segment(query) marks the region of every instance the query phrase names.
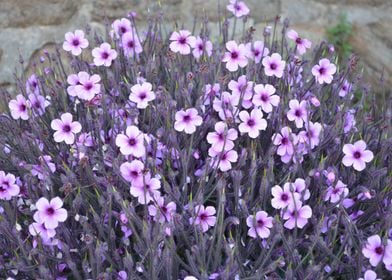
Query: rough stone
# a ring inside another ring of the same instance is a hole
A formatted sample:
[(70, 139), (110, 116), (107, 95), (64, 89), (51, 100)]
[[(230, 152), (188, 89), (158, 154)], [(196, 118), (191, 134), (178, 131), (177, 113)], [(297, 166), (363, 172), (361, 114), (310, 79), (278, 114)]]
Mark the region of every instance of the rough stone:
[(31, 25), (56, 25), (68, 21), (77, 10), (77, 0), (9, 0), (1, 0), (0, 17), (0, 27), (27, 27)]

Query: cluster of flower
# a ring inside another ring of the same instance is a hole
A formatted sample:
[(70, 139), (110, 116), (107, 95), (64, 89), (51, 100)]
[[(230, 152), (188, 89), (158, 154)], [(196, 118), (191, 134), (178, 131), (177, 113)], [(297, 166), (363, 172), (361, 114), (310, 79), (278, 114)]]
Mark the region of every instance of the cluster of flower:
[[(378, 277), (365, 263), (357, 270), (357, 258), (366, 257), (374, 268), (382, 261), (386, 271), (392, 271), (392, 240), (374, 233), (390, 230), (379, 213), (386, 213), (391, 201), (382, 189), (388, 160), (382, 161), (382, 131), (377, 129), (375, 138), (365, 129), (356, 142), (356, 111), (347, 106), (353, 99), (354, 84), (349, 81), (350, 73), (335, 66), (333, 53), (318, 50), (314, 66), (304, 56), (313, 47), (311, 42), (285, 26), (283, 39), (288, 45), (287, 52), (280, 52), (276, 42), (271, 42), (266, 28), (264, 41), (249, 39), (242, 43), (233, 39), (214, 45), (202, 31), (198, 37), (186, 30), (173, 31), (165, 42), (155, 27), (139, 36), (133, 15), (114, 21), (107, 42), (97, 40), (98, 47), (91, 49), (93, 64), (80, 55), (92, 48), (83, 30), (66, 33), (63, 48), (71, 60), (68, 74), (58, 64), (50, 64), (55, 75), (31, 75), (21, 93), (9, 102), (8, 131), (0, 137), (1, 161), (0, 181), (0, 203), (17, 201), (16, 218), (8, 213), (9, 224), (0, 223), (0, 234), (16, 224), (20, 239), (33, 238), (31, 248), (41, 249), (40, 242), (45, 245), (39, 258), (61, 251), (50, 277), (65, 279), (67, 275), (82, 279), (77, 270), (83, 270), (87, 278), (114, 271), (118, 280), (138, 275), (165, 275), (170, 272), (189, 280), (196, 279), (235, 279), (264, 271), (266, 277), (277, 277), (278, 270), (294, 268), (297, 279), (362, 271), (366, 280)], [(381, 199), (378, 216), (373, 217), (374, 229), (362, 227), (360, 235), (354, 237), (344, 231), (360, 230), (361, 217), (376, 209), (365, 205)], [(227, 8), (237, 18), (245, 17), (251, 12), (243, 1), (231, 0)], [(338, 256), (324, 256), (325, 244), (340, 246)], [(70, 256), (82, 242), (88, 245), (76, 256), (82, 265), (75, 264)], [(357, 242), (363, 242), (362, 256), (352, 250)], [(318, 262), (319, 275), (307, 267)], [(367, 180), (367, 165), (376, 178)], [(7, 250), (14, 252), (19, 243), (15, 241)], [(40, 268), (39, 277), (45, 278), (47, 270)], [(10, 207), (0, 207), (1, 212), (10, 211)], [(158, 261), (166, 265), (155, 269)], [(86, 253), (92, 263), (86, 264)], [(59, 226), (60, 221), (71, 227)], [(314, 251), (306, 253), (310, 245)]]

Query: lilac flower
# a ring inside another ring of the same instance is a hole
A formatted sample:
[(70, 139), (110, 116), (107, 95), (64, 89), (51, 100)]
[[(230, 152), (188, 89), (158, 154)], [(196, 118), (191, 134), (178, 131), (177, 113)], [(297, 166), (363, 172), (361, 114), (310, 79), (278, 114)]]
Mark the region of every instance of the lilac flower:
[(82, 49), (84, 49), (88, 47), (89, 43), (87, 39), (85, 39), (85, 35), (83, 31), (81, 30), (77, 30), (73, 33), (68, 31), (65, 35), (65, 40), (63, 44), (63, 48), (64, 50), (72, 53), (72, 55), (77, 56), (81, 54), (82, 53)]
[(343, 152), (345, 155), (342, 160), (342, 162), (345, 166), (350, 167), (348, 166), (353, 166), (354, 170), (361, 171), (365, 169), (367, 163), (371, 162), (374, 156), (373, 155), (372, 151), (368, 150), (366, 150), (366, 144), (363, 140), (359, 140), (353, 144), (345, 144), (343, 147)]
[(144, 163), (139, 160), (134, 160), (131, 162), (126, 162), (120, 165), (120, 172), (122, 176), (126, 181), (137, 184), (142, 182), (143, 180), (143, 172), (145, 168)]
[[(226, 92), (223, 92), (220, 98), (215, 98), (213, 102), (213, 109), (217, 112), (218, 112), (221, 119), (226, 120), (229, 116), (233, 118), (234, 120), (233, 110), (237, 109), (238, 104), (239, 106), (240, 96), (233, 94), (229, 94), (231, 93), (224, 91)], [(225, 114), (228, 113), (228, 115)], [(222, 117), (221, 115), (222, 112)]]
[(140, 41), (137, 35), (133, 30), (122, 35), (121, 44), (122, 47), (126, 56), (134, 57), (134, 56), (143, 52), (143, 49)]
[(296, 45), (297, 53), (300, 55), (302, 55), (307, 51), (305, 50), (311, 48), (311, 43), (308, 39), (304, 39), (300, 37), (299, 37), (298, 33), (294, 30), (289, 30), (287, 33), (287, 37), (290, 39), (295, 41)]
[(198, 114), (197, 110), (194, 108), (190, 108), (186, 110), (181, 110), (177, 112), (175, 116), (175, 120), (174, 129), (180, 132), (183, 131), (187, 134), (192, 134), (196, 131), (196, 127), (201, 125), (203, 120)]
[(265, 56), (262, 61), (264, 68), (265, 75), (270, 76), (275, 76), (279, 78), (281, 78), (283, 75), (284, 70), (286, 63), (287, 62), (283, 61), (281, 55), (277, 53), (274, 53), (270, 56)]
[(156, 205), (151, 205), (148, 207), (149, 215), (154, 217), (154, 221), (159, 221), (160, 223), (171, 222), (173, 218), (173, 215), (176, 211), (176, 205), (175, 203), (171, 201), (166, 204), (164, 202), (164, 198), (160, 196), (156, 198)]
[(192, 224), (200, 226), (202, 230), (202, 232), (204, 232), (208, 231), (209, 227), (213, 227), (215, 225), (216, 221), (216, 216), (215, 218), (216, 211), (214, 207), (213, 206), (209, 206), (205, 207), (202, 205), (199, 205), (195, 206), (194, 211), (195, 218), (191, 217), (189, 220), (189, 223)]
[(14, 175), (10, 173), (5, 173), (4, 171), (0, 171), (0, 199), (5, 200), (11, 200), (12, 197), (18, 195), (20, 191), (20, 187), (16, 184), (16, 179)]
[(294, 183), (284, 183), (287, 184), (292, 184), (291, 187), (293, 187), (294, 192), (295, 192), (301, 195), (304, 200), (308, 200), (310, 196), (310, 193), (309, 189), (306, 188), (306, 185), (305, 180), (301, 178), (297, 178)]
[(58, 227), (58, 223), (66, 220), (68, 215), (66, 209), (62, 208), (63, 204), (62, 200), (58, 197), (51, 199), (50, 202), (45, 198), (41, 197), (36, 203), (35, 205), (38, 211), (39, 222), (42, 222), (46, 229), (54, 229)]
[(255, 215), (251, 215), (246, 219), (246, 223), (249, 228), (248, 232), (249, 233), (247, 234), (253, 238), (261, 237), (259, 238), (268, 238), (270, 234), (270, 228), (272, 228), (273, 224), (272, 225), (273, 218), (268, 216), (268, 214), (264, 211), (258, 211)]
[(322, 126), (319, 122), (314, 123), (310, 121), (305, 125), (305, 127), (306, 131), (301, 131), (298, 135), (300, 143), (301, 142), (305, 143), (309, 145), (311, 149), (319, 145), (320, 139), (320, 134), (322, 130)]
[(273, 106), (277, 107), (280, 101), (280, 97), (277, 95), (275, 95), (276, 90), (275, 87), (269, 84), (256, 84), (254, 88), (255, 93), (252, 100), (253, 104), (257, 107), (261, 107), (261, 108), (265, 113), (269, 113), (272, 112)]
[(29, 94), (39, 94), (39, 85), (37, 77), (35, 74), (32, 74), (26, 82), (26, 92)]
[(289, 127), (283, 127), (280, 133), (277, 133), (272, 136), (273, 142), (273, 144), (279, 146), (277, 150), (277, 154), (281, 156), (285, 155), (286, 154), (292, 155), (294, 153), (294, 149), (295, 135), (294, 135)]
[(262, 41), (255, 41), (252, 46), (252, 43), (248, 43), (245, 45), (247, 53), (246, 52), (246, 56), (250, 59), (254, 60), (256, 64), (260, 63), (261, 59), (269, 54), (269, 50), (264, 44)]
[(33, 176), (36, 176), (41, 180), (45, 179), (49, 174), (48, 170), (50, 173), (54, 173), (56, 171), (56, 167), (52, 160), (51, 156), (48, 155), (44, 155), (39, 157), (40, 164), (38, 165), (33, 165), (31, 172)]
[(170, 41), (172, 41), (169, 46), (171, 51), (175, 53), (179, 53), (183, 55), (186, 55), (191, 53), (191, 46), (195, 46), (196, 44), (196, 39), (193, 35), (192, 37), (190, 32), (187, 30), (181, 30), (178, 32), (173, 32), (170, 37)]
[(290, 184), (285, 184), (283, 188), (283, 190), (279, 185), (275, 185), (271, 190), (272, 196), (273, 194), (273, 198), (271, 201), (271, 205), (276, 209), (281, 209), (285, 208), (290, 205), (293, 205), (295, 199), (295, 204), (299, 203), (300, 196), (298, 193), (290, 191)]
[(29, 99), (30, 105), (34, 114), (39, 115), (43, 115), (45, 112), (46, 106), (47, 108), (50, 104), (51, 103), (47, 100), (46, 100), (44, 96), (37, 94), (29, 94)]
[(9, 107), (12, 118), (16, 120), (18, 119), (27, 120), (29, 119), (28, 108), (29, 110), (30, 105), (27, 101), (23, 95), (20, 94), (16, 96), (16, 99), (14, 99), (9, 102)]
[(319, 84), (323, 84), (325, 83), (329, 84), (332, 82), (333, 78), (333, 74), (337, 73), (336, 72), (336, 66), (329, 61), (329, 60), (324, 58), (320, 60), (318, 65), (313, 66), (312, 71), (312, 73), (316, 80)]
[(205, 90), (203, 98), (203, 104), (206, 105), (210, 105), (210, 104), (215, 97), (219, 98), (220, 92), (220, 84), (218, 83), (213, 84), (215, 85), (208, 84), (205, 86)]
[(251, 107), (252, 107), (252, 101), (253, 91), (252, 93), (253, 86), (253, 82), (247, 80), (246, 75), (243, 75), (239, 77), (237, 81), (233, 80), (229, 81), (228, 88), (232, 91), (232, 95), (238, 97), (238, 99), (242, 99), (242, 106), (247, 109)]
[[(365, 257), (369, 259), (370, 264), (375, 267), (382, 261), (385, 253), (386, 253), (386, 249), (382, 242), (382, 241), (379, 235), (372, 235), (367, 239), (367, 243), (365, 245), (362, 249), (362, 252)], [(390, 255), (387, 254), (386, 262), (384, 259), (384, 263), (389, 264), (387, 263), (392, 263), (392, 251)], [(388, 246), (390, 246), (387, 250), (392, 250), (392, 242), (388, 240)]]
[(308, 223), (308, 219), (312, 216), (312, 210), (309, 205), (302, 206), (302, 202), (298, 201), (294, 204), (289, 204), (288, 207), (287, 211), (284, 212), (283, 217), (286, 221), (283, 226), (287, 228), (288, 229), (292, 229), (296, 227), (301, 229)]
[(362, 278), (362, 277), (357, 280), (382, 280), (379, 278), (377, 278), (377, 274), (372, 270), (367, 270), (364, 274), (364, 278)]
[(354, 114), (355, 114), (355, 110), (353, 109), (351, 109), (346, 112), (344, 116), (344, 127), (343, 129), (345, 134), (346, 134), (352, 130), (356, 131), (354, 130), (356, 130), (355, 124), (356, 126), (356, 122)]
[(129, 96), (129, 100), (137, 104), (137, 108), (141, 109), (145, 109), (148, 105), (148, 101), (149, 102), (155, 99), (155, 94), (152, 90), (152, 84), (147, 82), (143, 82), (142, 84), (137, 84), (131, 87), (131, 93)]
[(208, 40), (203, 41), (203, 39), (198, 36), (197, 36), (195, 40), (193, 45), (191, 45), (193, 49), (192, 53), (194, 57), (195, 57), (198, 61), (203, 54), (204, 54), (208, 56), (209, 58), (212, 54), (212, 51), (213, 47), (212, 42)]
[(104, 66), (108, 67), (111, 66), (113, 60), (117, 58), (117, 54), (116, 50), (112, 49), (110, 45), (110, 44), (105, 42), (100, 45), (100, 47), (95, 48), (92, 50), (92, 54), (94, 58), (94, 64), (97, 66)]
[(350, 83), (346, 80), (344, 80), (343, 84), (339, 91), (339, 95), (340, 97), (344, 97), (350, 92), (352, 88), (352, 84)]
[[(209, 156), (213, 158), (213, 161), (211, 162), (211, 166), (215, 168), (219, 168), (221, 172), (225, 172), (231, 169), (232, 167), (232, 163), (233, 163), (237, 162), (238, 158), (238, 153), (234, 150), (230, 150), (232, 149), (221, 151), (223, 150), (216, 150), (215, 148), (211, 147), (208, 151)], [(226, 150), (226, 145), (225, 148)]]
[(116, 145), (120, 148), (120, 152), (124, 155), (131, 155), (139, 158), (144, 156), (145, 154), (144, 139), (144, 135), (138, 128), (138, 127), (132, 125), (127, 127), (126, 130), (125, 134), (118, 134), (115, 141)]
[(250, 114), (246, 111), (241, 111), (239, 114), (239, 118), (240, 118), (242, 122), (239, 126), (239, 131), (242, 133), (246, 133), (252, 138), (257, 138), (259, 135), (259, 131), (261, 130), (265, 130), (267, 126), (267, 123), (265, 119), (263, 119), (263, 114), (261, 110), (257, 109), (253, 109)]
[(207, 142), (212, 145), (212, 146), (216, 151), (220, 151), (224, 149), (224, 147), (226, 151), (230, 146), (234, 147), (233, 141), (234, 141), (238, 138), (238, 134), (236, 130), (232, 128), (229, 129), (226, 123), (222, 122), (217, 122), (215, 125), (215, 132), (209, 132), (207, 135)]
[[(78, 73), (78, 83), (79, 84), (75, 85), (74, 92), (70, 91), (73, 93), (75, 92), (80, 99), (89, 101), (93, 99), (94, 98), (96, 94), (100, 93), (101, 87), (102, 86), (98, 83), (102, 80), (101, 79), (99, 75), (95, 74), (91, 76), (86, 72), (83, 71)], [(73, 76), (70, 81), (73, 83), (76, 82), (76, 78)]]
[(59, 143), (63, 141), (67, 144), (73, 144), (75, 140), (75, 134), (79, 133), (80, 132), (82, 128), (80, 123), (76, 121), (75, 122), (71, 121), (74, 119), (70, 113), (65, 113), (61, 115), (60, 119), (56, 119), (51, 122), (51, 128), (56, 131), (53, 136), (54, 136), (54, 140)]
[(139, 203), (142, 204), (147, 204), (156, 196), (160, 196), (159, 189), (161, 188), (161, 184), (159, 179), (157, 178), (151, 178), (151, 176), (148, 172), (148, 174), (144, 176), (143, 180), (136, 180), (131, 184), (130, 193), (133, 196), (137, 198)]
[(298, 100), (294, 99), (289, 101), (289, 105), (290, 109), (287, 113), (287, 118), (291, 121), (295, 121), (296, 127), (298, 128), (302, 128), (304, 122), (306, 123), (308, 118), (307, 114), (307, 102), (303, 100), (304, 101), (299, 102)]
[(330, 200), (331, 203), (336, 203), (347, 196), (349, 192), (348, 188), (346, 188), (347, 185), (342, 182), (339, 179), (338, 181), (334, 187), (330, 186), (329, 188), (328, 186), (327, 192), (324, 199), (325, 201)]
[(32, 236), (40, 236), (44, 241), (48, 241), (49, 239), (54, 237), (56, 234), (56, 232), (54, 228), (46, 228), (44, 221), (44, 220), (41, 219), (39, 212), (36, 212), (33, 217), (34, 221), (33, 223), (29, 225), (29, 231)]
[(228, 5), (227, 6), (228, 11), (232, 12), (235, 17), (239, 18), (243, 16), (245, 16), (249, 14), (249, 9), (243, 1), (234, 0), (230, 0), (230, 4)]
[(222, 62), (226, 62), (226, 68), (231, 72), (237, 71), (239, 67), (243, 68), (244, 67), (248, 64), (248, 61), (246, 57), (246, 49), (244, 45), (243, 44), (237, 45), (237, 44), (234, 40), (226, 42), (226, 46), (227, 52), (225, 52)]
[(112, 26), (113, 30), (112, 35), (116, 35), (117, 38), (121, 38), (125, 33), (131, 33), (135, 31), (133, 27), (132, 28), (132, 24), (128, 19), (124, 18), (122, 18), (114, 21), (111, 26)]

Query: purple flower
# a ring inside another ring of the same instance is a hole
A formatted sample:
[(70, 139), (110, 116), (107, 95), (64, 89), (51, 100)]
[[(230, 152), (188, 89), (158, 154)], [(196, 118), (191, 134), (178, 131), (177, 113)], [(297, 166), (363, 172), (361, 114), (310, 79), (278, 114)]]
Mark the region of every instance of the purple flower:
[(212, 55), (212, 51), (213, 47), (212, 42), (208, 40), (203, 41), (203, 39), (198, 36), (197, 36), (194, 42), (191, 46), (193, 49), (192, 53), (194, 57), (198, 60), (199, 60), (202, 55), (205, 54), (209, 57)]
[(137, 108), (141, 109), (145, 109), (148, 105), (148, 101), (149, 102), (155, 99), (155, 94), (152, 90), (152, 84), (147, 82), (143, 82), (142, 84), (137, 84), (131, 87), (131, 93), (129, 96), (129, 100), (137, 104)]
[(144, 51), (143, 50), (141, 43), (137, 35), (133, 30), (122, 35), (122, 39), (121, 44), (122, 47), (126, 56), (134, 57), (136, 55), (134, 54), (139, 54)]
[(85, 36), (84, 32), (81, 30), (77, 30), (73, 33), (68, 31), (65, 35), (65, 41), (63, 44), (63, 49), (66, 51), (70, 52), (75, 56), (77, 56), (81, 54), (83, 49), (87, 48), (89, 44), (88, 40), (84, 38)]
[(58, 197), (53, 198), (50, 202), (45, 198), (41, 197), (36, 203), (35, 205), (38, 211), (38, 221), (43, 223), (46, 229), (55, 229), (58, 225), (59, 222), (64, 222), (67, 218), (68, 215), (66, 209), (62, 208), (63, 204), (62, 200)]
[(290, 121), (294, 121), (296, 125), (297, 128), (302, 128), (305, 121), (306, 124), (308, 118), (307, 113), (307, 102), (303, 100), (304, 101), (299, 102), (298, 100), (294, 99), (289, 101), (289, 105), (290, 109), (287, 113), (287, 117)]
[(245, 16), (249, 14), (249, 9), (243, 1), (234, 0), (230, 0), (230, 4), (228, 5), (227, 6), (228, 11), (232, 12), (235, 17), (239, 18), (243, 16)]
[(263, 42), (261, 41), (255, 41), (252, 46), (252, 43), (248, 43), (245, 45), (246, 49), (246, 56), (250, 59), (254, 60), (256, 64), (260, 63), (261, 59), (269, 54), (269, 49), (266, 47), (265, 47)]
[(277, 133), (272, 136), (273, 144), (279, 146), (277, 150), (277, 154), (281, 156), (288, 154), (291, 155), (294, 153), (294, 145), (296, 136), (294, 135), (289, 127), (283, 127), (280, 133)]
[(298, 33), (294, 30), (289, 30), (287, 33), (287, 37), (295, 42), (296, 44), (297, 53), (300, 55), (302, 55), (307, 51), (305, 50), (311, 48), (311, 43), (308, 39), (304, 39), (300, 37), (299, 37)]
[(63, 141), (67, 144), (73, 144), (75, 140), (75, 134), (79, 133), (80, 132), (82, 128), (80, 123), (76, 121), (75, 122), (71, 121), (74, 119), (70, 113), (65, 113), (61, 115), (60, 119), (56, 119), (51, 122), (51, 128), (56, 131), (53, 136), (54, 136), (54, 140), (57, 142), (61, 142)]
[(383, 261), (387, 268), (391, 266), (392, 264), (392, 242), (391, 240), (387, 240), (387, 244), (388, 245), (384, 246), (381, 239), (379, 235), (372, 235), (367, 239), (367, 243), (365, 245), (362, 249), (362, 252), (365, 257), (369, 259), (370, 264), (374, 267), (376, 267), (379, 263), (379, 262)]
[(267, 76), (275, 76), (279, 78), (281, 78), (283, 75), (284, 70), (286, 63), (287, 62), (283, 61), (281, 55), (277, 53), (273, 53), (271, 56), (267, 56), (263, 58), (262, 63), (264, 67), (264, 71)]
[(313, 66), (312, 71), (312, 73), (316, 80), (319, 84), (323, 84), (325, 83), (329, 84), (332, 82), (333, 78), (333, 74), (337, 73), (336, 72), (336, 66), (329, 61), (329, 60), (324, 58), (320, 60), (318, 65)]
[(271, 205), (276, 209), (282, 209), (294, 204), (294, 200), (296, 201), (295, 204), (301, 203), (300, 202), (300, 196), (298, 193), (290, 191), (290, 184), (285, 184), (283, 188), (283, 190), (279, 185), (275, 185), (271, 190), (272, 196), (273, 194), (273, 198), (271, 201)]
[(345, 184), (339, 180), (338, 181), (334, 187), (330, 186), (329, 188), (328, 186), (327, 192), (324, 199), (325, 201), (330, 200), (331, 203), (336, 203), (342, 199), (343, 199), (348, 195), (349, 191), (346, 184)]
[(154, 221), (159, 221), (160, 223), (171, 222), (173, 218), (173, 215), (176, 211), (176, 204), (173, 202), (168, 202), (166, 205), (164, 202), (164, 198), (160, 196), (155, 199), (156, 201), (156, 205), (151, 205), (148, 207), (149, 215), (154, 217)]
[(34, 221), (36, 221), (29, 225), (29, 231), (32, 236), (39, 236), (45, 241), (49, 241), (49, 239), (55, 236), (56, 232), (54, 228), (46, 228), (44, 221), (41, 218), (39, 212), (36, 212), (33, 217)]
[(298, 228), (302, 228), (307, 224), (308, 220), (312, 215), (312, 210), (309, 205), (302, 206), (302, 202), (298, 201), (294, 204), (290, 204), (285, 212), (284, 211), (283, 217), (286, 221), (283, 226), (287, 228), (288, 229), (292, 229), (296, 227)]
[(215, 132), (209, 132), (207, 135), (207, 142), (212, 145), (213, 149), (217, 151), (220, 151), (224, 149), (226, 150), (231, 149), (234, 145), (233, 141), (237, 139), (238, 138), (238, 134), (236, 130), (232, 128), (228, 129), (228, 127), (226, 123), (222, 122), (217, 122), (215, 125)]
[(259, 135), (259, 131), (261, 130), (265, 130), (267, 126), (267, 121), (263, 118), (263, 114), (261, 110), (257, 109), (253, 109), (250, 114), (246, 111), (242, 111), (239, 113), (239, 117), (242, 121), (239, 126), (239, 131), (242, 133), (246, 133), (248, 134), (250, 138), (257, 138)]
[(238, 153), (234, 150), (231, 149), (234, 147), (227, 147), (227, 145), (226, 145), (224, 150), (217, 150), (213, 147), (211, 147), (208, 151), (209, 156), (213, 158), (213, 162), (212, 160), (211, 165), (213, 168), (219, 168), (221, 172), (225, 172), (231, 169), (232, 167), (232, 163), (233, 163), (237, 162), (238, 158)]
[(257, 107), (261, 106), (261, 108), (264, 112), (268, 113), (272, 112), (273, 106), (277, 107), (280, 101), (280, 97), (277, 95), (275, 95), (276, 90), (275, 87), (269, 84), (264, 85), (262, 84), (256, 84), (254, 88), (255, 93), (252, 100), (253, 104)]
[(114, 21), (111, 26), (112, 26), (113, 30), (111, 33), (112, 37), (114, 34), (117, 38), (121, 38), (125, 33), (131, 32), (135, 32), (135, 30), (132, 26), (131, 22), (127, 19), (126, 18), (122, 18)]
[(377, 274), (372, 270), (368, 270), (364, 273), (364, 277), (362, 278), (357, 279), (359, 280), (382, 280), (379, 278), (377, 278)]
[(161, 188), (161, 184), (159, 179), (157, 178), (151, 178), (151, 177), (150, 173), (146, 173), (148, 174), (144, 176), (142, 180), (136, 180), (132, 182), (130, 190), (130, 194), (138, 199), (139, 204), (148, 204), (152, 199), (153, 201), (153, 197), (160, 196), (159, 189)]
[(320, 139), (320, 134), (322, 130), (322, 126), (319, 122), (314, 123), (310, 121), (309, 122), (305, 124), (305, 127), (306, 131), (302, 131), (298, 134), (299, 140), (300, 142), (305, 143), (310, 146), (311, 149), (319, 145)]
[[(102, 86), (98, 83), (102, 80), (101, 79), (99, 75), (95, 74), (91, 76), (86, 72), (83, 71), (78, 73), (78, 84), (75, 85), (74, 92), (71, 90), (72, 93), (76, 93), (79, 98), (83, 100), (91, 101), (95, 96), (96, 94), (100, 93), (101, 87)], [(73, 76), (70, 80), (73, 83), (77, 82), (76, 81), (76, 77)]]
[(253, 91), (252, 93), (253, 86), (253, 82), (247, 80), (246, 75), (243, 75), (239, 77), (237, 81), (233, 80), (229, 81), (228, 87), (232, 92), (232, 96), (237, 96), (239, 100), (242, 99), (242, 107), (248, 109), (252, 107), (252, 101)]
[(20, 190), (19, 186), (15, 183), (16, 179), (14, 175), (10, 173), (5, 173), (4, 171), (0, 171), (0, 199), (5, 200), (10, 200), (13, 196), (17, 196), (19, 194)]
[(191, 46), (195, 46), (196, 44), (196, 39), (193, 35), (192, 37), (190, 32), (187, 30), (181, 30), (178, 32), (173, 32), (170, 37), (170, 41), (172, 41), (169, 46), (171, 51), (175, 53), (179, 53), (183, 55), (185, 55), (190, 54), (191, 50)]
[(46, 106), (47, 108), (50, 104), (51, 103), (47, 100), (46, 100), (44, 96), (37, 94), (29, 94), (29, 99), (32, 110), (34, 114), (39, 115), (43, 115), (45, 112)]
[(208, 231), (209, 227), (213, 227), (215, 225), (216, 221), (216, 216), (215, 218), (216, 211), (214, 207), (213, 206), (209, 206), (205, 207), (202, 205), (197, 205), (199, 206), (195, 206), (194, 211), (195, 218), (191, 217), (189, 220), (190, 225), (191, 224), (198, 225), (201, 227), (203, 233), (204, 232)]
[(120, 148), (120, 152), (124, 155), (131, 155), (135, 157), (143, 157), (145, 154), (144, 139), (144, 135), (138, 128), (138, 127), (132, 125), (127, 127), (126, 130), (125, 134), (118, 134), (115, 141), (116, 145)]
[(343, 147), (343, 152), (345, 155), (342, 160), (342, 162), (345, 166), (350, 167), (348, 166), (353, 166), (354, 170), (361, 171), (365, 169), (367, 163), (371, 162), (374, 156), (373, 155), (372, 151), (368, 150), (366, 150), (367, 145), (366, 144), (363, 140), (359, 140), (353, 144), (345, 144)]
[(27, 101), (23, 95), (19, 94), (20, 95), (17, 95), (15, 101), (14, 99), (9, 102), (9, 107), (12, 118), (16, 120), (18, 119), (27, 120), (29, 119), (28, 110), (28, 109), (30, 106), (30, 105)]
[(258, 211), (255, 215), (251, 215), (246, 219), (246, 223), (249, 228), (248, 232), (249, 233), (247, 234), (253, 238), (261, 237), (259, 238), (268, 238), (270, 235), (270, 228), (272, 228), (273, 224), (272, 225), (273, 218), (268, 216), (268, 214), (264, 211)]
[(343, 84), (339, 91), (339, 95), (340, 97), (344, 97), (350, 92), (352, 88), (352, 84), (350, 83), (346, 80), (344, 80)]
[(226, 44), (226, 49), (228, 50), (224, 55), (222, 62), (226, 62), (226, 68), (231, 72), (237, 71), (239, 67), (243, 68), (244, 67), (248, 64), (248, 60), (246, 57), (246, 49), (244, 45), (243, 44), (237, 45), (236, 41), (228, 41)]
[(194, 108), (190, 108), (186, 110), (181, 110), (176, 113), (175, 116), (175, 122), (174, 126), (175, 130), (180, 132), (183, 131), (187, 134), (192, 134), (196, 131), (196, 127), (201, 125), (203, 121), (202, 117), (199, 116), (197, 110)]
[(112, 49), (110, 45), (110, 44), (105, 42), (100, 45), (100, 47), (95, 48), (92, 50), (92, 54), (94, 58), (94, 64), (97, 66), (104, 66), (108, 67), (111, 66), (113, 60), (117, 58), (117, 54), (116, 50)]
[(121, 163), (120, 170), (121, 174), (124, 179), (129, 182), (134, 183), (141, 183), (143, 179), (143, 172), (145, 168), (144, 163), (139, 160), (134, 160), (131, 162), (126, 162), (122, 164)]

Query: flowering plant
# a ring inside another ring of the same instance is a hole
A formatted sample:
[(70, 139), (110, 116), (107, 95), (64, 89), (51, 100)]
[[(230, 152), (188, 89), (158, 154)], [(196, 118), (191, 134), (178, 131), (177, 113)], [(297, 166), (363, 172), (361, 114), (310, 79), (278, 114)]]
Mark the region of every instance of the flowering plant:
[[(158, 19), (152, 19), (146, 31), (140, 32), (134, 14), (114, 21), (105, 39), (80, 30), (66, 33), (63, 45), (54, 53), (45, 53), (30, 78), (18, 80), (18, 95), (9, 99), (9, 110), (0, 117), (0, 277), (12, 279), (309, 279), (335, 277), (347, 279), (386, 277), (392, 270), (391, 159), (390, 116), (374, 106), (368, 111), (361, 110), (365, 98), (353, 98), (355, 92), (361, 90), (354, 56), (346, 63), (338, 63), (333, 51), (326, 43), (316, 46), (289, 27), (286, 20), (281, 29), (282, 38), (277, 38), (277, 17), (274, 28), (267, 26), (262, 33), (249, 27), (243, 35), (228, 37), (232, 19), (228, 18), (219, 25), (221, 32), (216, 41), (210, 35), (208, 23), (203, 21), (201, 31), (194, 34), (184, 29), (165, 34)], [(236, 21), (247, 17), (250, 11), (244, 2), (231, 0), (227, 7)]]

